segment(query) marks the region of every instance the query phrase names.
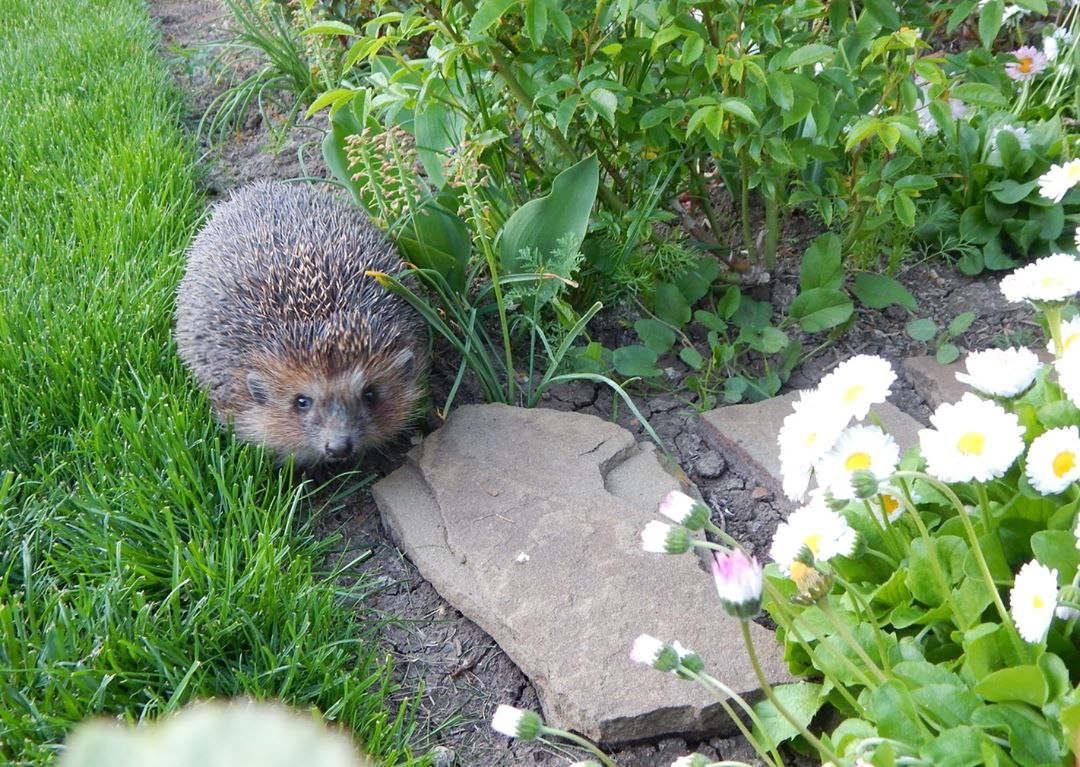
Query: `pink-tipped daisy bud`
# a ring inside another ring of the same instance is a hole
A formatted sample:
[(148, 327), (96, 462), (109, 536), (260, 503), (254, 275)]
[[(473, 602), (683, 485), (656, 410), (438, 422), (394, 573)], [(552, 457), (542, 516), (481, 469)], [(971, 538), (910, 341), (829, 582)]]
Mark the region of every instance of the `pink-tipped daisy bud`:
[(858, 469), (851, 474), (850, 478), (850, 482), (857, 498), (865, 500), (875, 497), (878, 493), (879, 487), (879, 481), (872, 471), (865, 469)]
[(748, 558), (743, 552), (736, 550), (729, 553), (713, 552), (712, 572), (720, 600), (726, 612), (742, 620), (751, 619), (760, 612), (762, 596), (763, 580), (762, 568), (755, 558)]
[(698, 673), (704, 670), (704, 662), (697, 653), (683, 646), (677, 640), (672, 642), (671, 648), (675, 650), (680, 668), (693, 673)]
[(681, 757), (672, 763), (671, 767), (707, 767), (710, 763), (708, 758), (700, 754), (695, 753)]
[(668, 493), (662, 501), (659, 507), (659, 512), (663, 515), (677, 523), (691, 530), (698, 530), (703, 528), (709, 517), (709, 510), (704, 505), (682, 492), (676, 490)]
[(543, 722), (539, 715), (534, 712), (520, 709), (506, 705), (499, 705), (491, 721), (491, 727), (501, 734), (522, 740), (529, 740), (536, 739), (541, 733)]
[(658, 553), (679, 554), (687, 552), (691, 547), (689, 531), (685, 528), (680, 526), (674, 526), (658, 521), (651, 521), (646, 526), (641, 534), (644, 551)]
[(674, 648), (651, 636), (643, 634), (635, 640), (630, 655), (631, 659), (658, 670), (667, 672), (675, 669), (679, 662), (679, 657)]

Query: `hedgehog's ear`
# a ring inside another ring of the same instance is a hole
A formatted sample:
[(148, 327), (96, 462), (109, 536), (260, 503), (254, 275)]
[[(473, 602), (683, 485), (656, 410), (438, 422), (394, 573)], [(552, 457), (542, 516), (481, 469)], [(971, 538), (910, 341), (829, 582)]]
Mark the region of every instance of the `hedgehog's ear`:
[(268, 384), (265, 380), (255, 372), (250, 372), (247, 376), (246, 380), (249, 392), (257, 404), (264, 405), (268, 404), (270, 399)]

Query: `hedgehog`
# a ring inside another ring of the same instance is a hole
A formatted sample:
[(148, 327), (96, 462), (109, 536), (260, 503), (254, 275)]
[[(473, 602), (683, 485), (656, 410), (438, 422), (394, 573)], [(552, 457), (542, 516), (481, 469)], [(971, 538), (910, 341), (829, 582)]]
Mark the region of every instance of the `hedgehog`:
[(180, 357), (209, 398), (218, 421), (231, 425), (238, 439), (263, 445), (283, 462), (291, 456), (299, 468), (322, 468), (357, 460), (365, 449), (384, 444), (411, 423), (423, 402), (427, 346), (421, 318), (403, 299), (387, 290), (365, 272), (395, 273), (403, 265), (393, 246), (360, 209), (313, 187), (256, 182), (235, 191), (227, 201), (218, 204), (188, 250), (186, 270), (177, 294), (175, 337)]

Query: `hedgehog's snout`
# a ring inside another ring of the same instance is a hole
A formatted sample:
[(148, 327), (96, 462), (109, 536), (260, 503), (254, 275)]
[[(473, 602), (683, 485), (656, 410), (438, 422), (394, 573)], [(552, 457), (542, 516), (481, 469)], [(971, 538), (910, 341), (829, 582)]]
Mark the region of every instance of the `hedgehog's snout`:
[(329, 460), (341, 461), (351, 458), (355, 453), (356, 445), (353, 439), (347, 435), (332, 435), (326, 442), (324, 448), (326, 456)]

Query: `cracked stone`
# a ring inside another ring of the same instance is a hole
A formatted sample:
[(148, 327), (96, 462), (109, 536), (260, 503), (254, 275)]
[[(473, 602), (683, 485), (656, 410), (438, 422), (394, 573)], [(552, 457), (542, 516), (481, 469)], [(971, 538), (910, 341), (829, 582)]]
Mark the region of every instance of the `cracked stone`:
[[(637, 635), (644, 633), (679, 642), (703, 655), (711, 673), (739, 692), (759, 697), (754, 674), (742, 647), (738, 622), (724, 615), (715, 598), (715, 588), (695, 557), (649, 554), (640, 548), (640, 531), (653, 519), (661, 496), (681, 485), (650, 445), (639, 445), (624, 428), (590, 415), (542, 409), (527, 410), (499, 405), (458, 407), (443, 426), (410, 453), (406, 464), (373, 487), (374, 498), (396, 542), (445, 599), (488, 633), (537, 687), (546, 722), (610, 744), (676, 735), (727, 734), (734, 728), (716, 701), (697, 686), (629, 661), (628, 653)], [(776, 638), (764, 628), (750, 624), (769, 677), (776, 682), (790, 681)]]

